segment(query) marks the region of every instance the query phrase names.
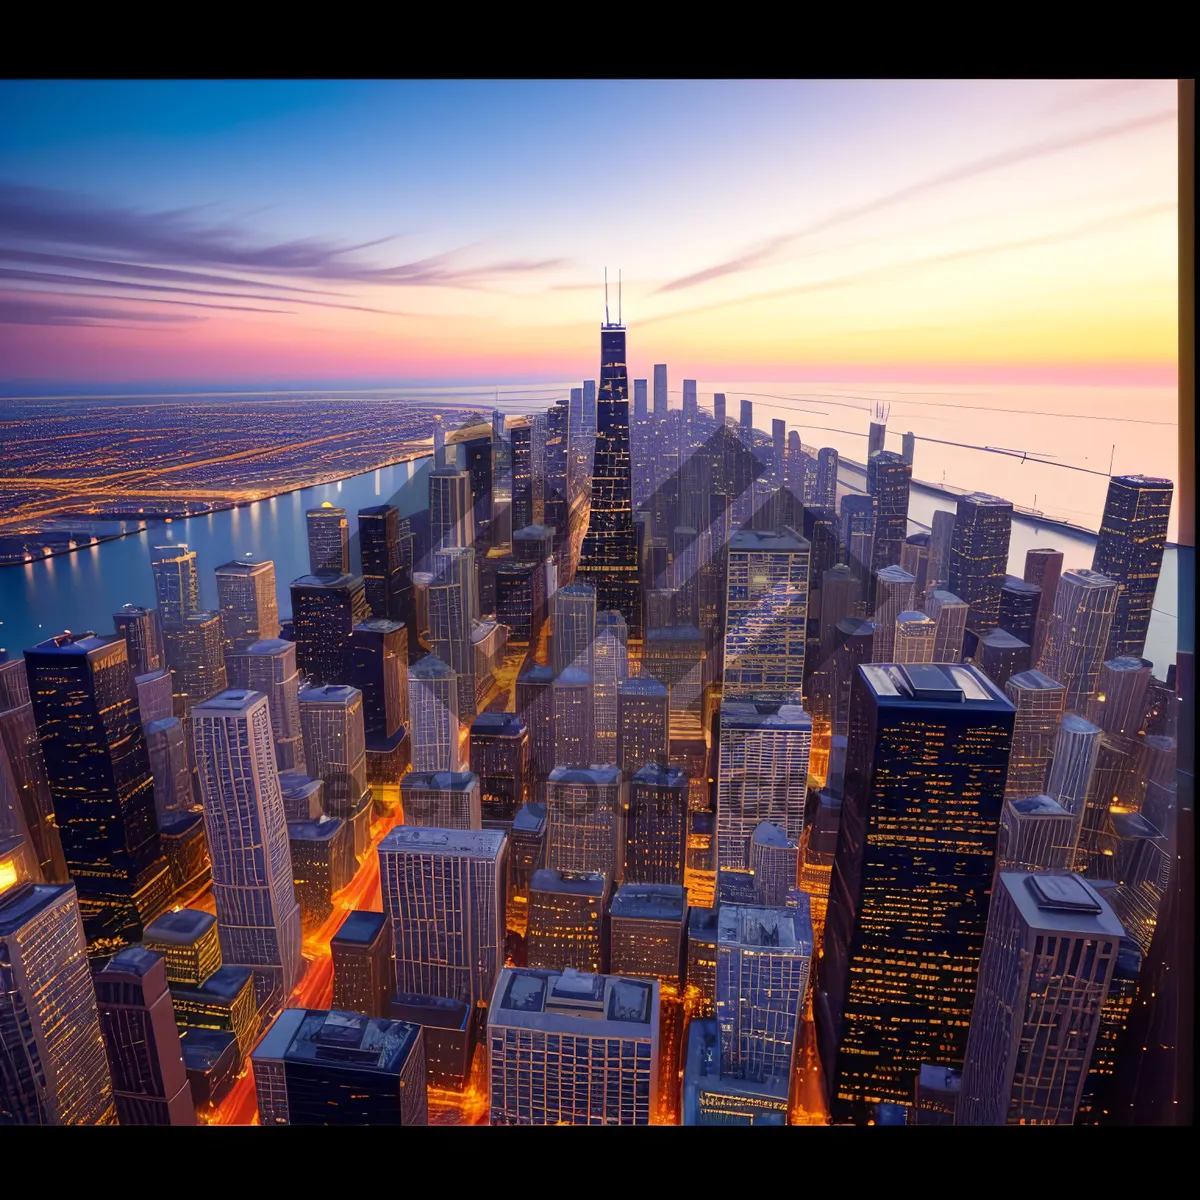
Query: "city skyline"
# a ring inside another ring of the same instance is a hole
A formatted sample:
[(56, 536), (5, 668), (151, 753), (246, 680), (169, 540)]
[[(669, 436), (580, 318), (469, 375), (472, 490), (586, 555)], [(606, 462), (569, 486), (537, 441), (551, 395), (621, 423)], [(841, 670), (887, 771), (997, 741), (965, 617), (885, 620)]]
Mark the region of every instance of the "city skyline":
[[(651, 361), (689, 360), (702, 378), (1170, 385), (1176, 362), (1176, 102), (1174, 81), (830, 81), (10, 82), (0, 85), (0, 345), (9, 364), (4, 383), (63, 383), (359, 386), (564, 379), (591, 342), (584, 329), (604, 267), (623, 268), (624, 316), (646, 330), (630, 361), (631, 376), (648, 377)], [(616, 126), (648, 194), (633, 220), (568, 181), (591, 170)]]

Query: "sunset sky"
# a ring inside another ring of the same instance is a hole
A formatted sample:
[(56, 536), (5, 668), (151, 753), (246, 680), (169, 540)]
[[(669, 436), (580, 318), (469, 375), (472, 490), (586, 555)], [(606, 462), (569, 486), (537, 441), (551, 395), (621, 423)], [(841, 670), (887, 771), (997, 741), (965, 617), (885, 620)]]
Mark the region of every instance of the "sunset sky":
[(55, 385), (369, 386), (561, 380), (595, 373), (606, 264), (614, 319), (620, 268), (633, 374), (647, 375), (653, 361), (700, 378), (1161, 385), (1176, 377), (1176, 84), (1172, 81), (938, 82), (783, 82), (428, 82), (0, 83), (0, 379), (9, 393)]

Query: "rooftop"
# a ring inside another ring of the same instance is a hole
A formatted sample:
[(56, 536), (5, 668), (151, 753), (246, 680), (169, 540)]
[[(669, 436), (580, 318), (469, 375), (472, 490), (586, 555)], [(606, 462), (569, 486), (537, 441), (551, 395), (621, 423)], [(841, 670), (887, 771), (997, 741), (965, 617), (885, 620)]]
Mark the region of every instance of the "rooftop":
[(665, 685), (652, 676), (636, 676), (627, 678), (619, 682), (618, 688), (619, 694), (664, 697), (668, 694)]
[(1024, 816), (1047, 816), (1062, 817), (1070, 815), (1059, 802), (1049, 795), (1043, 794), (1019, 798), (1008, 801), (1014, 811)]
[(1012, 503), (1002, 498), (982, 492), (975, 492), (960, 498), (960, 503), (964, 502), (977, 507), (999, 507), (1012, 509)]
[(287, 822), (289, 840), (296, 842), (304, 841), (315, 842), (329, 841), (335, 837), (342, 826), (342, 819), (323, 816), (308, 820), (292, 820)]
[(143, 727), (144, 733), (148, 735), (162, 732), (179, 726), (182, 730), (182, 724), (178, 718), (171, 717), (157, 719), (147, 723)]
[(621, 782), (621, 772), (618, 767), (605, 765), (593, 765), (586, 768), (580, 767), (560, 766), (553, 769), (548, 778), (548, 783), (568, 783), (601, 786), (618, 786)]
[(771, 822), (763, 821), (755, 828), (752, 838), (752, 842), (757, 844), (783, 848), (796, 847), (796, 843), (788, 838), (784, 830)]
[(217, 575), (251, 576), (264, 573), (269, 570), (273, 572), (275, 563), (271, 560), (262, 560), (258, 561), (231, 561), (214, 568)]
[(685, 641), (690, 642), (703, 641), (703, 635), (700, 629), (694, 625), (682, 625), (667, 627), (657, 627), (649, 629), (646, 634), (646, 642)]
[(889, 565), (879, 570), (877, 574), (877, 580), (891, 584), (905, 585), (909, 583), (915, 583), (916, 576), (899, 565)]
[(758, 906), (726, 904), (720, 907), (718, 917), (718, 939), (721, 944), (748, 947), (768, 948), (792, 955), (811, 956), (813, 937), (810, 917), (804, 908), (770, 908)]
[(1008, 631), (1000, 628), (994, 628), (981, 635), (979, 639), (980, 645), (999, 650), (1006, 650), (1029, 649), (1029, 644)]
[(1103, 574), (1087, 568), (1076, 568), (1063, 571), (1061, 579), (1063, 581), (1073, 578), (1091, 589), (1117, 588), (1116, 582)]
[(857, 669), (880, 705), (913, 704), (986, 706), (1000, 710), (1012, 710), (1011, 702), (976, 667), (945, 664), (864, 664)]
[(512, 736), (518, 736), (526, 730), (526, 723), (516, 712), (484, 712), (477, 715), (471, 726), (471, 734), (473, 738), (477, 733)]
[(688, 933), (689, 939), (714, 944), (717, 940), (719, 910), (717, 907), (707, 908), (693, 906), (689, 909), (688, 924)]
[(668, 921), (681, 925), (687, 910), (687, 891), (683, 886), (667, 884), (622, 884), (617, 890), (610, 904), (610, 916), (615, 919), (648, 919)]
[(193, 707), (191, 711), (193, 717), (210, 713), (217, 714), (247, 711), (260, 701), (265, 701), (264, 693), (243, 689), (229, 689)]
[(332, 571), (322, 571), (315, 574), (304, 575), (292, 581), (291, 586), (305, 588), (352, 588), (363, 583), (360, 576)]
[(315, 780), (304, 774), (289, 772), (281, 772), (278, 777), (282, 793), (287, 798), (301, 798), (309, 795), (315, 790), (323, 787), (323, 780)]
[(1041, 591), (1040, 585), (1028, 582), (1019, 576), (1008, 575), (1003, 586), (1003, 590), (1030, 595), (1040, 595)]
[(784, 531), (750, 530), (741, 530), (733, 534), (729, 539), (728, 547), (731, 552), (761, 552), (792, 553), (810, 550), (810, 543), (792, 528)]
[(543, 524), (533, 524), (513, 532), (513, 540), (542, 540), (548, 537), (553, 538), (553, 529)]
[(173, 996), (182, 999), (188, 998), (211, 1002), (216, 999), (232, 1003), (248, 986), (252, 988), (253, 972), (249, 967), (225, 964), (218, 968), (200, 987), (192, 988), (176, 985), (171, 989)]
[(1005, 687), (1017, 690), (1063, 690), (1063, 686), (1037, 669), (1032, 669), (1010, 676)]
[(1090, 735), (1101, 733), (1100, 728), (1076, 713), (1068, 712), (1062, 718), (1060, 725), (1060, 730), (1064, 730), (1070, 733)]
[(468, 791), (478, 787), (480, 782), (478, 775), (471, 772), (410, 772), (401, 778), (401, 791), (431, 790), (436, 791)]
[(432, 654), (427, 654), (409, 669), (409, 679), (443, 679), (455, 677), (455, 672), (444, 661)]
[(1036, 872), (1006, 871), (1000, 873), (1000, 885), (1005, 888), (1028, 925), (1035, 930), (1048, 932), (1111, 937), (1118, 940), (1125, 934), (1121, 924), (1108, 905), (1091, 885), (1080, 876), (1064, 871)]
[(400, 826), (391, 830), (379, 845), (379, 853), (421, 853), (494, 859), (499, 855), (505, 839), (505, 832), (498, 830), (456, 830), (411, 826)]
[(410, 1052), (421, 1036), (420, 1025), (387, 1020), (335, 1010), (285, 1009), (275, 1021), (251, 1056), (252, 1060), (276, 1060), (341, 1062), (358, 1070), (376, 1071), (393, 1075), (399, 1073)]
[(361, 630), (373, 633), (387, 634), (397, 632), (405, 628), (404, 622), (381, 617), (372, 617), (358, 623), (354, 627), (355, 632)]
[(387, 925), (387, 918), (384, 913), (364, 910), (353, 910), (346, 917), (331, 940), (331, 944), (371, 945)]
[(227, 1055), (235, 1061), (238, 1056), (236, 1036), (232, 1031), (183, 1026), (179, 1026), (180, 1043), (186, 1071), (203, 1073), (210, 1071)]
[(632, 1026), (629, 1033), (642, 1039), (649, 1037), (657, 1017), (658, 983), (609, 975), (593, 975), (569, 969), (559, 972), (521, 968), (506, 968), (498, 979), (493, 1020), (503, 1024), (534, 1024), (539, 1028), (579, 1029), (578, 1020), (601, 1020), (617, 1026)]
[(603, 897), (608, 887), (606, 876), (600, 872), (564, 872), (550, 868), (541, 868), (533, 873), (530, 882), (530, 892), (540, 892), (591, 896), (599, 898)]
[(104, 966), (104, 972), (123, 973), (139, 977), (145, 976), (163, 957), (160, 953), (141, 945), (133, 945), (125, 948), (107, 961)]
[(512, 830), (533, 833), (544, 831), (547, 819), (546, 804), (537, 802), (526, 802), (515, 814)]
[(144, 928), (144, 941), (163, 944), (191, 945), (209, 931), (216, 923), (215, 915), (199, 910), (184, 908), (162, 914)]
[(307, 687), (299, 692), (299, 703), (320, 703), (341, 706), (349, 706), (360, 700), (362, 695), (359, 689), (345, 685), (326, 685), (317, 687)]
[(591, 682), (591, 675), (583, 669), (572, 667), (567, 667), (554, 679), (554, 683), (566, 686), (589, 686)]
[(798, 704), (764, 704), (751, 701), (724, 701), (721, 707), (720, 720), (722, 728), (739, 728), (790, 729), (811, 731), (812, 723), (810, 715)]
[(681, 767), (652, 763), (642, 766), (632, 777), (632, 783), (645, 786), (686, 788), (688, 782), (686, 774)]

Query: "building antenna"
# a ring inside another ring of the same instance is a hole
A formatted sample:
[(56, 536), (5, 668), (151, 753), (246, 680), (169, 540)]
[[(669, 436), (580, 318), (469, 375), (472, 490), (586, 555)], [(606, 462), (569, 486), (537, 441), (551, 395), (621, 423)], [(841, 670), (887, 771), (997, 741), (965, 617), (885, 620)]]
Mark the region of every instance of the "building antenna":
[(618, 276), (618, 325), (622, 325), (622, 295), (621, 274), (621, 270), (619, 267)]
[(609, 323), (608, 292), (607, 273), (607, 269), (606, 266), (604, 270), (605, 286), (605, 321), (606, 327)]

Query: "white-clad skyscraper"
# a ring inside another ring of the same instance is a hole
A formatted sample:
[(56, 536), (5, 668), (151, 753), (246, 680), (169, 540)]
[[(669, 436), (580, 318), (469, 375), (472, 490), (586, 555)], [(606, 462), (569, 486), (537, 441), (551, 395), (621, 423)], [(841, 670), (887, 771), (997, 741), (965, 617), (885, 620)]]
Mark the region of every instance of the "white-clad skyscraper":
[(1083, 712), (1095, 692), (1100, 668), (1104, 660), (1119, 593), (1118, 583), (1092, 570), (1077, 569), (1064, 572), (1059, 583), (1038, 669), (1067, 688), (1066, 709)]
[(412, 770), (420, 772), (459, 771), (463, 769), (459, 740), (458, 687), (456, 674), (446, 663), (430, 653), (409, 670), (409, 706), (412, 725)]
[(192, 710), (193, 731), (203, 802), (206, 833), (212, 864), (213, 889), (223, 961), (253, 970), (258, 1010), (277, 1011), (287, 999), (301, 974), (301, 915), (295, 895), (286, 816), (278, 778), (267, 697), (259, 692), (229, 689)]

